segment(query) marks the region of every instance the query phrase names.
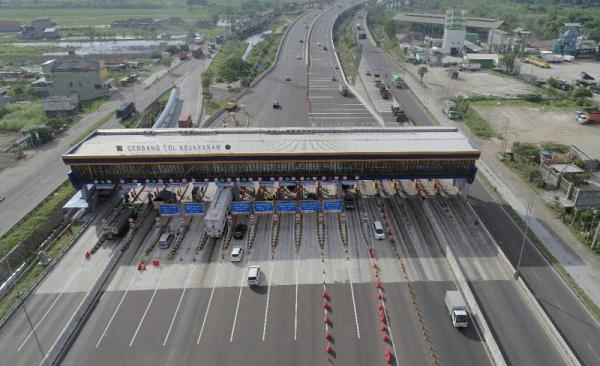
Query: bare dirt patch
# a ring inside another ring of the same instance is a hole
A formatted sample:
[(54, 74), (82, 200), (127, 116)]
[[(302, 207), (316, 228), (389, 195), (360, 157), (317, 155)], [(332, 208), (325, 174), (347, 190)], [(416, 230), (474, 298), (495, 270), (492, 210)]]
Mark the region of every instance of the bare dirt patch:
[(589, 154), (600, 156), (600, 125), (580, 125), (575, 120), (576, 109), (524, 106), (514, 105), (507, 102), (496, 106), (483, 106), (473, 105), (472, 107), (480, 114), (482, 118), (486, 119), (497, 133), (503, 134), (508, 119), (509, 123), (509, 147), (514, 141), (537, 143), (554, 141), (559, 143), (581, 147)]
[[(485, 96), (512, 97), (535, 92), (535, 89), (525, 83), (515, 79), (501, 76), (492, 72), (485, 71), (473, 72), (468, 71), (460, 72), (458, 79), (454, 80), (449, 77), (446, 68), (438, 67), (429, 67), (428, 71), (424, 77), (424, 82), (431, 90), (436, 97), (451, 98), (458, 96)], [(418, 66), (412, 65), (405, 65), (413, 75), (417, 75)]]

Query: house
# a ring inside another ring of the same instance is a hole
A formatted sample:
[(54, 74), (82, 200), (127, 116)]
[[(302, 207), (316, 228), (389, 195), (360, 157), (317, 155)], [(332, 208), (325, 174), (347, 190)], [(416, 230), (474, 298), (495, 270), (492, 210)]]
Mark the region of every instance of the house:
[(70, 59), (72, 60), (57, 61), (45, 66), (47, 72), (45, 81), (49, 96), (77, 95), (80, 101), (95, 99), (109, 95), (109, 87), (106, 81), (108, 78), (108, 70), (97, 61), (90, 61), (83, 59)]
[(43, 32), (43, 38), (48, 39), (55, 39), (59, 38), (58, 31), (56, 27), (47, 27), (49, 28), (45, 28)]
[(47, 117), (52, 118), (57, 117), (70, 116), (76, 114), (80, 108), (78, 96), (74, 95), (72, 96), (51, 96), (44, 99), (43, 104), (43, 108), (45, 113)]
[(6, 20), (0, 19), (0, 32), (18, 32), (21, 30), (22, 22), (18, 20)]

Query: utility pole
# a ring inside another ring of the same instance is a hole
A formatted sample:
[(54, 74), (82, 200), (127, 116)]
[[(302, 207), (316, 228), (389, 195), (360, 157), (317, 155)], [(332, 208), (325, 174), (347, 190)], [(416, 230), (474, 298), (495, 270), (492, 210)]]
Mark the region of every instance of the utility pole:
[(533, 206), (534, 197), (534, 193), (532, 189), (530, 189), (530, 194), (525, 217), (525, 225), (523, 235), (522, 243), (518, 260), (514, 276), (515, 280), (519, 278), (520, 272), (520, 267), (522, 259), (524, 248), (527, 237), (529, 223), (531, 215), (531, 211)]
[(596, 239), (597, 241), (600, 230), (600, 222), (599, 222), (596, 228), (596, 229), (591, 245), (592, 250), (595, 249), (596, 243)]

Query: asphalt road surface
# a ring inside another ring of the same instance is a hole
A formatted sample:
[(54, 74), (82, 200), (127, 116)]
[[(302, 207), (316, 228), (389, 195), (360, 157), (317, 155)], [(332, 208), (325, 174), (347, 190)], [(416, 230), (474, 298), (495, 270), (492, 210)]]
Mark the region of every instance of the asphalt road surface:
[[(520, 275), (580, 361), (585, 365), (600, 364), (600, 325), (589, 313), (565, 283), (531, 242), (526, 240)], [(480, 181), (476, 180), (469, 189), (469, 200), (485, 226), (490, 232), (513, 266), (517, 264), (523, 233), (499, 204), (497, 199), (484, 187)], [(434, 124), (420, 103), (409, 90), (392, 88), (392, 93), (399, 101), (409, 118), (416, 125), (428, 126)], [(364, 55), (372, 68), (390, 76), (395, 73), (405, 72), (367, 40), (360, 40)], [(498, 311), (502, 312), (503, 308), (498, 308), (496, 299), (502, 296), (504, 284), (498, 283), (499, 290), (487, 294), (490, 300), (485, 300), (486, 293), (477, 294), (488, 319), (493, 319), (503, 315), (495, 315)], [(523, 342), (529, 344), (531, 338), (523, 337), (520, 342), (508, 342), (515, 344), (511, 347), (501, 341), (500, 345), (503, 349), (508, 360), (512, 360), (513, 355), (522, 352), (536, 352), (522, 346)], [(515, 333), (508, 328), (494, 327), (494, 331), (501, 340), (515, 339)], [(474, 282), (470, 284), (475, 294), (482, 291), (481, 282)], [(543, 358), (546, 353), (545, 348), (539, 348), (535, 356)], [(365, 17), (358, 21), (365, 27)]]

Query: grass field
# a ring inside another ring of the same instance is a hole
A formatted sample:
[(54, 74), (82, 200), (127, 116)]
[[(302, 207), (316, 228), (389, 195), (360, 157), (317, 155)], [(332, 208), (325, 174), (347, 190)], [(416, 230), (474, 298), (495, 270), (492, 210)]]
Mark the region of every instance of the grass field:
[(31, 234), (40, 224), (44, 223), (51, 212), (57, 209), (61, 209), (60, 207), (67, 197), (72, 196), (75, 192), (74, 188), (67, 182), (66, 182), (57, 189), (54, 193), (49, 196), (24, 218), (18, 223), (7, 233), (0, 239), (0, 257), (2, 257), (8, 253), (12, 248)]

